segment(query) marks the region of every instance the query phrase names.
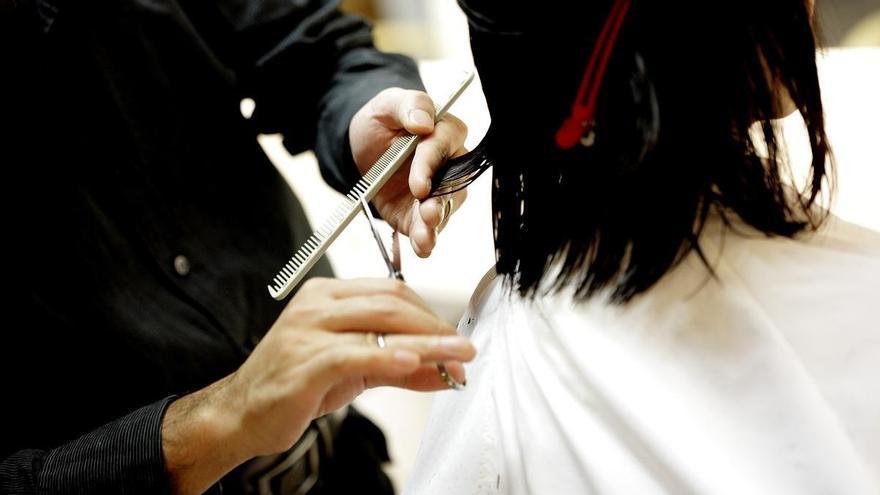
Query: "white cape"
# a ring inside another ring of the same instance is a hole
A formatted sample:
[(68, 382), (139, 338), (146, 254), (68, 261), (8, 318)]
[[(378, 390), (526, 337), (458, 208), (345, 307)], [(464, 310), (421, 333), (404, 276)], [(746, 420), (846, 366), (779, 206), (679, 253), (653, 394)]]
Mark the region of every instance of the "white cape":
[(508, 494), (847, 494), (880, 494), (880, 234), (831, 218), (819, 233), (798, 241), (721, 232), (719, 221), (707, 229), (702, 242), (719, 278), (712, 279), (696, 256), (689, 257), (646, 294), (620, 308), (595, 301), (574, 305), (567, 293), (530, 302), (508, 294), (492, 271), (481, 282), (458, 329), (473, 339), (480, 353), (468, 368), (468, 389), (437, 394), (418, 458), (404, 492), (415, 495)]

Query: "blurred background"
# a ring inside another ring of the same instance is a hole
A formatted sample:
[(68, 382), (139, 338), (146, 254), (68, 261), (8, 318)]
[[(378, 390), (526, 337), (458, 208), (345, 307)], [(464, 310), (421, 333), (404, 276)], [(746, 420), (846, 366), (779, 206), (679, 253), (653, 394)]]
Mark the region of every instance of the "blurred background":
[[(820, 54), (820, 76), (826, 108), (828, 129), (838, 166), (837, 195), (831, 211), (846, 220), (880, 231), (880, 106), (880, 0), (817, 0), (817, 13), (826, 47)], [(343, 0), (343, 8), (372, 20), (377, 44), (382, 50), (408, 54), (418, 60), (426, 87), (437, 99), (445, 96), (460, 78), (462, 71), (472, 67), (466, 23), (454, 0)], [(456, 323), (478, 281), (494, 262), (490, 216), (489, 173), (469, 188), (469, 199), (444, 231), (431, 258), (422, 261), (403, 243), (403, 271), (409, 283), (438, 313), (451, 322)], [(380, 388), (366, 392), (355, 405), (382, 426), (386, 433), (393, 462), (389, 472), (400, 489), (417, 451), (432, 396)], [(309, 153), (290, 157), (284, 149), (279, 136), (261, 136), (261, 143), (285, 177), (296, 177), (294, 188), (314, 226), (323, 222), (322, 214), (336, 205), (341, 196), (322, 182), (313, 156)], [(365, 220), (358, 217), (327, 253), (339, 277), (345, 278), (368, 276), (385, 277), (387, 273)], [(470, 131), (466, 146), (473, 149), (485, 133), (489, 120), (478, 80), (451, 110), (468, 124)], [(796, 177), (805, 176), (809, 149), (799, 116), (784, 120), (784, 133)], [(390, 229), (382, 225), (385, 238), (390, 239)], [(245, 101), (243, 111), (247, 113), (250, 107)]]

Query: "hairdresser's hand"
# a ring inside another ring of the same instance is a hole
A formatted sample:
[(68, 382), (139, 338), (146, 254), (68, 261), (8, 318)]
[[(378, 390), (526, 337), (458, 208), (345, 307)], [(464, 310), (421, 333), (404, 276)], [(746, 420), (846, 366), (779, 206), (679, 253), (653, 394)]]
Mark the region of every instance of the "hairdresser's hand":
[[(467, 340), (455, 334), (455, 329), (434, 315), (420, 298), (401, 282), (387, 279), (338, 280), (312, 279), (303, 286), (244, 364), (234, 373), (201, 390), (177, 400), (168, 409), (162, 427), (163, 450), (175, 493), (201, 493), (232, 468), (253, 457), (286, 451), (300, 437), (311, 420), (347, 404), (367, 388), (389, 385), (424, 391), (446, 389), (434, 363), (443, 361), (458, 382), (465, 379), (462, 363), (472, 359), (476, 352)], [(366, 332), (387, 333), (384, 350), (378, 347), (376, 337)]]
[[(447, 159), (464, 153), (463, 143), (467, 134), (467, 128), (461, 120), (449, 114), (435, 126), (433, 120), (435, 112), (431, 99), (423, 92), (392, 88), (382, 92), (365, 105), (353, 118), (349, 130), (349, 135), (353, 156), (362, 173), (366, 172), (388, 147), (393, 138), (405, 133), (424, 135), (411, 160), (394, 175), (374, 199), (374, 204), (381, 215), (391, 226), (409, 237), (412, 247), (418, 256), (427, 257), (435, 246), (438, 233), (466, 198), (466, 191), (461, 191), (449, 197), (427, 199), (434, 173)], [(452, 205), (445, 205), (452, 198)]]

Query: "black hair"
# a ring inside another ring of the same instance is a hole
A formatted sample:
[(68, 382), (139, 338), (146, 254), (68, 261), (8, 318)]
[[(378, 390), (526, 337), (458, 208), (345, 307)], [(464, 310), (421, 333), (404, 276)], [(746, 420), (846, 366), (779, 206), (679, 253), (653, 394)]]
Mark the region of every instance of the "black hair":
[[(458, 161), (493, 164), (493, 213), (497, 268), (524, 297), (574, 284), (579, 298), (586, 299), (608, 288), (614, 301), (623, 303), (644, 292), (692, 251), (703, 257), (698, 239), (711, 211), (738, 217), (766, 235), (790, 237), (819, 225), (825, 215), (815, 202), (830, 176), (830, 158), (817, 73), (815, 37), (806, 0), (743, 0), (739, 2), (665, 2), (633, 0), (602, 83), (593, 137), (571, 150), (559, 149), (553, 135), (568, 114), (595, 39), (612, 2), (588, 2), (556, 12), (530, 16), (526, 2), (517, 16), (517, 1), (494, 12), (492, 0), (460, 0), (471, 24), (472, 44), (492, 117), (491, 129), (478, 148)], [(802, 191), (792, 190), (783, 179), (789, 171), (783, 144), (773, 128), (779, 115), (783, 91), (789, 95), (804, 121), (812, 150), (812, 175)], [(749, 131), (760, 128), (759, 139)]]

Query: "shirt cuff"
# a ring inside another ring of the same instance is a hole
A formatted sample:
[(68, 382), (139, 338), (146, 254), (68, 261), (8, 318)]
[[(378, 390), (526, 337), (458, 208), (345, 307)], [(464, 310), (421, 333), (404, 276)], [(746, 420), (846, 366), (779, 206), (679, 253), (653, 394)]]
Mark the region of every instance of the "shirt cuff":
[(332, 88), (323, 99), (314, 152), (318, 159), (325, 181), (343, 194), (361, 178), (361, 174), (353, 159), (349, 137), (349, 126), (354, 115), (371, 99), (384, 89), (392, 87), (400, 87), (406, 89), (424, 90), (417, 67), (413, 61), (401, 55), (383, 53), (364, 48), (352, 51), (342, 60)]
[(37, 480), (38, 492), (55, 494), (92, 493), (159, 494), (171, 492), (165, 465), (161, 439), (161, 426), (165, 411), (175, 397), (170, 397), (139, 409), (126, 416), (90, 432), (63, 446), (56, 448), (49, 452)]

